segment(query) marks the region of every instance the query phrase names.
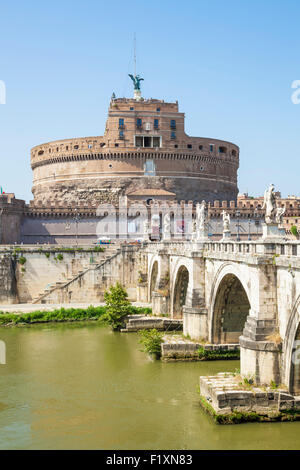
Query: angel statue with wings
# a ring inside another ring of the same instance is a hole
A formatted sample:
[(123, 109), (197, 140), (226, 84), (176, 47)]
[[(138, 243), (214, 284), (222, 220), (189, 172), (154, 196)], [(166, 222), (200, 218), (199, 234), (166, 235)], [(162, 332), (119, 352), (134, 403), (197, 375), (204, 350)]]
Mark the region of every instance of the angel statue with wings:
[(141, 88), (140, 82), (145, 80), (138, 75), (133, 76), (132, 74), (129, 74), (129, 76), (132, 80), (134, 84), (134, 90), (140, 90)]

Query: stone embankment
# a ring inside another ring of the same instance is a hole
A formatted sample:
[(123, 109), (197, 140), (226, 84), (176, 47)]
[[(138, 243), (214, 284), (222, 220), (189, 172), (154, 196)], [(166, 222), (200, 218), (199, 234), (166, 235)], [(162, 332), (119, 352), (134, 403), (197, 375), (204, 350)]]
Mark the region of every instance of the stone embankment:
[(253, 383), (251, 379), (242, 379), (239, 375), (230, 373), (220, 373), (215, 376), (206, 376), (200, 377), (200, 404), (214, 417), (215, 421), (221, 424), (235, 424), (248, 421), (289, 421), (300, 420), (300, 396), (294, 396), (288, 393), (284, 388), (268, 387), (258, 387)]
[(167, 361), (198, 361), (220, 359), (220, 360), (229, 359), (237, 359), (239, 355), (239, 344), (207, 344), (190, 340), (180, 335), (164, 335), (162, 346), (162, 360)]

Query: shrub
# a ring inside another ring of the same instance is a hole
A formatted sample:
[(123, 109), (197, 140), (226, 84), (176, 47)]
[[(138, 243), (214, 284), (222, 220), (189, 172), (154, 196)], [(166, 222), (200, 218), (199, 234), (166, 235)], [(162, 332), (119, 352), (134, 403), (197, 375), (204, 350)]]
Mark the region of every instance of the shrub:
[(199, 359), (206, 360), (222, 360), (239, 359), (240, 357), (240, 352), (238, 349), (234, 350), (206, 350), (203, 346), (199, 346), (198, 353)]
[(131, 313), (131, 305), (128, 299), (128, 295), (125, 289), (121, 285), (119, 282), (115, 286), (111, 286), (109, 290), (104, 293), (104, 299), (106, 303), (106, 316), (105, 318), (108, 324), (110, 324), (114, 330), (118, 330), (122, 327), (124, 323), (124, 319), (127, 315)]
[(56, 257), (56, 258), (58, 261), (62, 261), (64, 258), (62, 254), (60, 252)]
[(94, 249), (95, 252), (104, 252), (105, 250), (105, 248), (100, 246), (95, 246)]
[(292, 235), (296, 236), (297, 238), (298, 232), (297, 227), (294, 225), (291, 226), (291, 231)]
[[(66, 309), (62, 308), (51, 311), (36, 311), (29, 313), (18, 315), (8, 313), (0, 312), (0, 325), (17, 324), (21, 323), (26, 324), (58, 322), (81, 321), (95, 320), (93, 321), (101, 320), (104, 324), (107, 323), (107, 307), (103, 306), (96, 307), (90, 306), (86, 309), (80, 308), (72, 308)], [(134, 307), (130, 307), (130, 313), (132, 314), (137, 313), (143, 313), (143, 309)]]
[(161, 345), (163, 341), (163, 333), (159, 332), (155, 329), (151, 329), (153, 330), (143, 330), (139, 332), (140, 337), (139, 342), (143, 347), (142, 351), (143, 351), (153, 356), (158, 360), (161, 356)]
[(21, 256), (18, 261), (21, 265), (24, 265), (26, 262), (27, 261), (25, 257), (23, 256)]

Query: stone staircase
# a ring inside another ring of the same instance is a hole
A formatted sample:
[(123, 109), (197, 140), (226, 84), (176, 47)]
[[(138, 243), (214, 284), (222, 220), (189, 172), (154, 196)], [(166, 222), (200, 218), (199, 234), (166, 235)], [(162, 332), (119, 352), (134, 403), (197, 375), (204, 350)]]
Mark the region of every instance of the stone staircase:
[(120, 331), (125, 332), (135, 332), (140, 330), (149, 329), (156, 329), (162, 331), (182, 331), (183, 327), (183, 320), (179, 319), (175, 319), (167, 317), (162, 317), (139, 315), (129, 315), (126, 321), (126, 328)]
[(109, 261), (115, 256), (119, 253), (120, 249), (118, 245), (114, 245), (106, 248), (104, 253), (103, 259), (99, 262), (88, 262), (83, 265), (81, 269), (77, 271), (77, 273), (69, 277), (65, 280), (55, 282), (47, 285), (43, 292), (39, 293), (32, 301), (31, 303), (36, 304), (51, 303), (49, 298), (51, 294), (66, 287), (71, 284), (79, 278), (90, 271), (97, 269), (104, 265), (108, 261)]

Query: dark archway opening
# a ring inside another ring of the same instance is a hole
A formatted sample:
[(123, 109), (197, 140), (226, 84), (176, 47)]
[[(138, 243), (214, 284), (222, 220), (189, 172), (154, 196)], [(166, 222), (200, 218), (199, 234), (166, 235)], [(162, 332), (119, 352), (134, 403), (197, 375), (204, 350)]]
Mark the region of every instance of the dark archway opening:
[(178, 271), (175, 283), (174, 293), (173, 306), (173, 318), (183, 318), (183, 306), (185, 305), (187, 292), (189, 281), (189, 273), (186, 267), (182, 266)]
[(290, 388), (290, 392), (295, 395), (300, 395), (300, 323), (299, 325), (295, 336), (295, 340), (293, 344), (292, 356), (291, 361), (292, 361), (291, 366)]
[(218, 289), (213, 312), (213, 324), (212, 339), (214, 343), (238, 343), (243, 331), (244, 326), (251, 307), (246, 293), (241, 283), (237, 277), (231, 274), (227, 274), (223, 279)]
[(156, 287), (158, 275), (158, 263), (159, 262), (155, 261), (152, 268), (150, 283), (150, 302), (152, 299), (152, 294)]

